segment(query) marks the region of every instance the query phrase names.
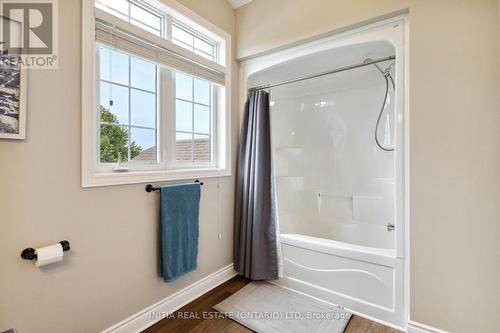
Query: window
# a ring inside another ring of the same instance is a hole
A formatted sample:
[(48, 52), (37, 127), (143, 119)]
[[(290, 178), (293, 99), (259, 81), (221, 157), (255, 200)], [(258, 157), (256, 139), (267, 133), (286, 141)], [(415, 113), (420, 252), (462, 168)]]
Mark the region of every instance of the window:
[[(217, 46), (215, 42), (200, 32), (193, 29), (179, 21), (174, 19), (170, 16), (162, 14), (143, 1), (139, 0), (96, 0), (96, 7), (119, 18), (135, 25), (158, 36), (161, 36), (171, 40), (174, 43), (184, 48), (209, 60), (217, 62)], [(168, 35), (167, 31), (172, 31)], [(168, 26), (164, 29), (165, 24)]]
[[(83, 31), (82, 106), (83, 118), (82, 139), (82, 182), (84, 186), (94, 186), (230, 175), (230, 120), (228, 87), (230, 83), (230, 72), (225, 63), (230, 51), (230, 37), (218, 28), (207, 23), (180, 5), (173, 2), (169, 7), (153, 0), (96, 0), (94, 8), (84, 1)], [(95, 35), (85, 33), (95, 30)]]
[[(201, 167), (211, 166), (214, 159), (213, 142), (214, 128), (213, 124), (215, 91), (211, 82), (173, 70), (160, 69), (158, 65), (101, 45), (98, 51), (99, 75), (98, 89), (99, 103), (97, 111), (99, 118), (99, 170), (108, 171), (114, 169), (120, 171), (126, 169), (149, 169), (163, 166), (160, 148), (162, 144), (160, 137), (164, 135), (165, 141), (174, 141), (172, 152), (165, 152), (175, 157), (171, 162), (170, 168)], [(167, 100), (159, 106), (159, 76), (168, 84), (161, 90), (167, 95), (176, 96), (171, 101)], [(171, 119), (174, 126), (161, 126), (160, 118)]]
[(212, 88), (210, 82), (202, 80), (180, 73), (176, 73), (176, 142), (175, 146), (176, 152), (176, 161), (183, 162), (210, 162), (212, 158), (211, 148), (212, 118)]
[(157, 139), (158, 135), (157, 118), (157, 108), (158, 88), (157, 79), (158, 67), (151, 63), (105, 47), (99, 46), (99, 106), (98, 110), (100, 119), (99, 150), (99, 159), (100, 163), (124, 162), (142, 162), (152, 164), (157, 163)]
[(183, 47), (212, 61), (216, 61), (216, 47), (213, 43), (199, 35), (197, 35), (182, 27), (178, 24), (173, 23), (172, 28), (172, 41), (178, 45)]
[(163, 36), (163, 17), (157, 14), (152, 10), (147, 8), (146, 6), (142, 6), (137, 3), (126, 0), (96, 0), (96, 7), (135, 25), (147, 31), (159, 36)]

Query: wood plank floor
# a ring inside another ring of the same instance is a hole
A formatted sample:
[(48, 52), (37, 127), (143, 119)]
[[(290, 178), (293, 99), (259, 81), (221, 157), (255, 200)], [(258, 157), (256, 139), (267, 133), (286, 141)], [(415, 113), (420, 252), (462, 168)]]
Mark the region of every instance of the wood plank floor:
[[(248, 333), (254, 332), (253, 331), (229, 319), (222, 317), (223, 316), (211, 308), (245, 286), (250, 280), (240, 277), (236, 277), (208, 292), (192, 302), (183, 307), (170, 317), (163, 319), (147, 329), (142, 333)], [(354, 315), (349, 322), (344, 333), (399, 333), (401, 332), (358, 316)]]

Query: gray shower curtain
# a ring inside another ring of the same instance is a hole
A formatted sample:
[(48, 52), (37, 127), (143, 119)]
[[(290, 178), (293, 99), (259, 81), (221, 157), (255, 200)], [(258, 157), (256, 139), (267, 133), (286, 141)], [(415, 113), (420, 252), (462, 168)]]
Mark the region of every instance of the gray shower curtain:
[(276, 241), (276, 217), (274, 192), (272, 182), (272, 170), (270, 124), (269, 95), (266, 91), (256, 91), (250, 93), (245, 106), (238, 157), (238, 169), (236, 183), (235, 216), (234, 225), (234, 267), (239, 274), (253, 280), (269, 280), (278, 279), (278, 263)]

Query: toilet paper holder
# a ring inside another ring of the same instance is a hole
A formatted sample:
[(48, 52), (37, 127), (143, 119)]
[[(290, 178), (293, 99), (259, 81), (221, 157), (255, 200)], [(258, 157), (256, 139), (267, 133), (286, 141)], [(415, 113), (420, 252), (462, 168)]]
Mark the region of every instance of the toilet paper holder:
[[(37, 259), (37, 255), (34, 248), (27, 248), (23, 250), (21, 254), (21, 257), (26, 260), (32, 260)], [(70, 249), (70, 243), (66, 240), (64, 240), (59, 242), (61, 244), (63, 251), (69, 251)]]

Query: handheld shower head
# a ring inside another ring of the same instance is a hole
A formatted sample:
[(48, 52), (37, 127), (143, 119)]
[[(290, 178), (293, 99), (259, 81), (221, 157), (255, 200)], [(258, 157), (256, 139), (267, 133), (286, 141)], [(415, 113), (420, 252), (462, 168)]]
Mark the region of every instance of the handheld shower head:
[[(389, 152), (394, 151), (394, 148), (388, 148), (381, 145), (378, 138), (378, 131), (381, 118), (386, 106), (388, 100), (389, 92), (389, 86), (391, 82), (393, 89), (395, 89), (395, 85), (394, 80), (391, 74), (391, 69), (395, 63), (393, 60), (385, 70), (380, 67), (378, 63), (372, 63), (382, 75), (386, 83), (386, 87), (383, 104), (379, 113), (376, 124), (374, 133), (375, 141), (378, 147), (383, 150)], [(374, 59), (367, 57), (363, 59), (363, 63), (367, 64), (372, 62)]]

